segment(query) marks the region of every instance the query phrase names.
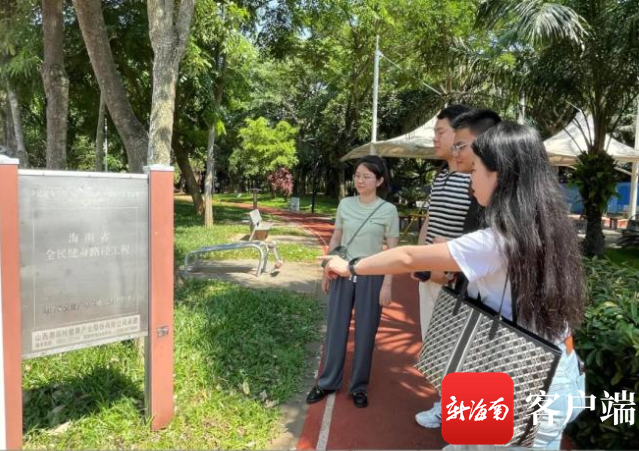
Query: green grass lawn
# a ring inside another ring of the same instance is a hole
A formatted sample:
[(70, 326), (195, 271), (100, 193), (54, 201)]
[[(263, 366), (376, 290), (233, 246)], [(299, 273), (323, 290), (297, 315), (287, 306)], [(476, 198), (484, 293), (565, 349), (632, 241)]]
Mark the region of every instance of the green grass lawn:
[[(339, 200), (321, 195), (317, 195), (315, 213), (320, 215), (335, 216)], [(214, 197), (214, 202), (243, 203), (252, 203), (252, 193), (244, 193), (242, 194), (216, 194)], [(270, 194), (264, 193), (258, 194), (258, 209), (260, 205), (276, 208), (287, 209), (289, 204), (281, 197), (272, 198)], [(400, 215), (424, 213), (424, 211), (415, 207), (408, 207), (400, 204), (397, 208)], [(310, 213), (312, 200), (311, 196), (303, 196), (300, 200), (300, 211)]]
[[(316, 201), (315, 213), (321, 215), (335, 216), (339, 200), (318, 194)], [(276, 208), (288, 209), (288, 201), (285, 201), (284, 198), (279, 196), (274, 198), (268, 193), (258, 193), (258, 209), (260, 205)], [(252, 203), (253, 199), (252, 193), (243, 193), (241, 194), (215, 194), (214, 201), (242, 203)], [(300, 199), (300, 212), (311, 213), (312, 196), (302, 196)]]
[[(174, 256), (176, 266), (182, 265), (186, 254), (191, 251), (204, 246), (233, 242), (234, 238), (241, 234), (248, 235), (250, 229), (248, 222), (243, 223), (248, 217), (248, 210), (226, 206), (214, 205), (215, 225), (211, 228), (203, 228), (203, 218), (194, 214), (193, 204), (187, 197), (180, 197), (175, 200), (175, 233)], [(280, 243), (277, 248), (285, 262), (315, 262), (317, 257), (323, 254), (319, 245), (311, 247), (295, 243)], [(244, 259), (257, 259), (258, 255), (255, 249), (244, 249), (211, 253), (202, 255), (203, 259), (225, 260)], [(293, 235), (306, 236), (305, 232), (299, 229), (282, 226), (275, 224), (271, 230), (269, 235)], [(268, 215), (263, 215), (265, 220), (276, 220)]]
[(249, 290), (226, 282), (187, 282), (176, 291), (175, 327), (175, 417), (167, 429), (152, 434), (144, 414), (144, 363), (135, 342), (128, 341), (23, 362), (25, 449), (265, 449), (278, 434), (281, 412), (277, 406), (298, 391), (305, 370), (306, 344), (318, 338), (318, 326), (321, 315), (317, 302), (308, 297), (275, 290)]
[(609, 248), (605, 250), (605, 255), (609, 258), (616, 263), (623, 264), (627, 264), (634, 268), (639, 269), (639, 250), (634, 249), (627, 249)]

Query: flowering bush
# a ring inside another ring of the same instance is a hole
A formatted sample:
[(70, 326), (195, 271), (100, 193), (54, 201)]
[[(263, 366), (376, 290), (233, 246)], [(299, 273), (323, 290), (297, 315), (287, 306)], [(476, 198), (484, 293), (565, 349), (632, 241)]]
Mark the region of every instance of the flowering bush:
[(280, 168), (274, 172), (269, 175), (267, 180), (271, 187), (271, 191), (276, 194), (282, 195), (286, 200), (292, 195), (293, 191), (293, 178), (290, 172), (285, 168)]

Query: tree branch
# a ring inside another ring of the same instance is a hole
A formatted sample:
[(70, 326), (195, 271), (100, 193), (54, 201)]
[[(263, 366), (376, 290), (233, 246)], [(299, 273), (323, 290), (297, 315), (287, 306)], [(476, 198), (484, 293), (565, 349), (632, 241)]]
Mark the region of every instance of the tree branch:
[(178, 16), (176, 24), (176, 28), (178, 52), (181, 53), (185, 46), (188, 39), (190, 26), (194, 10), (195, 0), (182, 0), (180, 4)]

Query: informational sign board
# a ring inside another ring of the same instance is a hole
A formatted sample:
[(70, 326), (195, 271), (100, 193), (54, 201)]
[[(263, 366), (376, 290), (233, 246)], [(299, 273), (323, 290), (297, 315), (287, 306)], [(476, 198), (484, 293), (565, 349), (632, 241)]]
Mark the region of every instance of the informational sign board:
[(87, 178), (86, 174), (57, 172), (19, 171), (20, 250), (21, 254), (22, 355), (25, 359), (148, 335), (149, 310), (149, 189), (148, 176), (127, 174), (97, 175)]

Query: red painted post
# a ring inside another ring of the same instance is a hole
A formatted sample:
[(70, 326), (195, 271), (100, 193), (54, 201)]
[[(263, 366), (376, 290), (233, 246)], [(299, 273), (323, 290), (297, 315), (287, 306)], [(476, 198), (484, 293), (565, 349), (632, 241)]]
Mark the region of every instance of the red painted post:
[(0, 156), (0, 294), (2, 333), (2, 343), (3, 375), (4, 405), (0, 406), (4, 411), (0, 418), (3, 422), (0, 426), (0, 446), (5, 449), (18, 449), (22, 447), (22, 423), (21, 326), (20, 267), (20, 251), (18, 201), (18, 160)]
[(146, 341), (146, 389), (147, 413), (151, 418), (151, 429), (155, 431), (167, 427), (174, 414), (173, 389), (173, 342), (174, 338), (173, 317), (174, 288), (173, 243), (173, 168), (164, 166), (151, 166), (147, 169), (149, 176), (149, 220), (150, 224), (149, 243), (149, 274), (150, 278), (149, 293), (149, 334)]

